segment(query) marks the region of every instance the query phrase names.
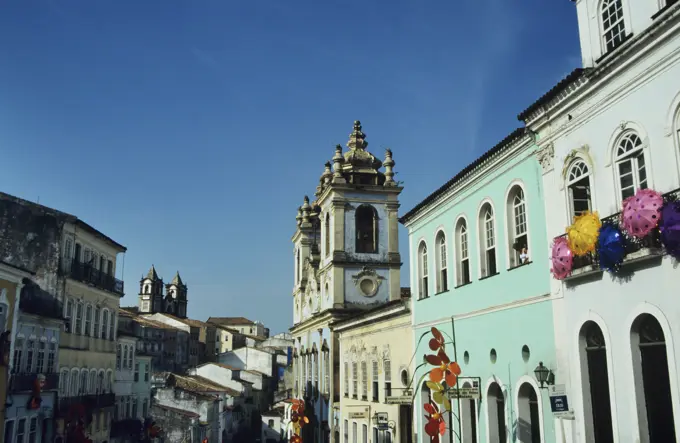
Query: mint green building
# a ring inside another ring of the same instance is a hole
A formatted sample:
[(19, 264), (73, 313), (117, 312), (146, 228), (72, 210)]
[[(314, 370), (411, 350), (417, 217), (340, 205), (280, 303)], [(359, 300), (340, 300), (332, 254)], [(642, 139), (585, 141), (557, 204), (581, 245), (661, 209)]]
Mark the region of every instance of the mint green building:
[[(518, 129), (463, 170), (401, 218), (409, 233), (415, 361), (414, 365), (415, 413), (414, 429), (419, 442), (430, 442), (426, 434), (423, 404), (432, 395), (420, 378), (433, 367), (427, 364), (416, 369), (425, 354), (433, 354), (428, 345), (429, 335), (419, 343), (420, 337), (434, 326), (444, 333), (447, 343), (455, 337), (456, 356), (462, 370), (458, 383), (458, 387), (467, 387), (464, 397), (455, 394), (452, 409), (461, 421), (444, 414), (448, 432), (441, 438), (442, 443), (556, 442), (556, 421), (551, 410), (547, 384), (554, 382), (555, 347), (548, 253), (549, 245), (546, 232), (541, 167), (538, 161), (533, 137), (523, 129)], [(547, 378), (542, 388), (534, 372), (541, 363)], [(454, 360), (454, 345), (446, 343), (446, 353)]]

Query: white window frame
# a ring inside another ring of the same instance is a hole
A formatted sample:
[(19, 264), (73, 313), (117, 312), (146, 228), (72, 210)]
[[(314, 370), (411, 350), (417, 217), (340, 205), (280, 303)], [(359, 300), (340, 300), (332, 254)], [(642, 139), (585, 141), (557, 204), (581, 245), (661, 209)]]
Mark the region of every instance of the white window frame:
[(419, 281), (419, 299), (424, 299), (429, 297), (428, 259), (427, 254), (428, 254), (427, 245), (425, 241), (421, 241), (418, 250), (418, 259)]
[(457, 287), (467, 283), (463, 280), (464, 274), (464, 263), (467, 262), (468, 266), (467, 278), (471, 283), (471, 268), (469, 258), (469, 234), (467, 221), (464, 217), (460, 217), (456, 222), (455, 234), (456, 244), (456, 261)]
[(577, 183), (585, 179), (588, 179), (588, 192), (589, 196), (588, 205), (588, 210), (593, 211), (593, 203), (592, 174), (591, 169), (587, 162), (580, 158), (578, 158), (571, 163), (566, 176), (566, 185), (569, 219), (570, 223), (576, 215), (574, 205), (573, 186)]
[[(627, 131), (618, 138), (615, 146), (614, 159), (614, 165), (619, 204), (624, 200), (623, 193), (625, 189), (630, 189), (630, 187), (623, 188), (622, 178), (620, 171), (620, 165), (630, 161), (631, 170), (633, 195), (641, 188), (648, 188), (650, 184), (649, 162), (645, 153), (645, 144), (640, 134), (635, 131)], [(641, 167), (640, 162), (640, 158), (642, 158), (642, 168), (645, 172), (645, 179), (641, 181), (640, 174)]]
[[(601, 34), (602, 54), (605, 54), (613, 50), (621, 44), (625, 40), (627, 32), (626, 27), (625, 11), (624, 9), (623, 0), (603, 0), (598, 11), (598, 18), (600, 22), (601, 30)], [(616, 8), (615, 13), (621, 14), (619, 18), (612, 22), (606, 23), (605, 21), (611, 17), (609, 11), (612, 7)], [(619, 43), (615, 43), (610, 47), (609, 42), (616, 40), (619, 37)], [(621, 27), (617, 30), (619, 26)]]
[(448, 262), (446, 235), (443, 230), (437, 232), (435, 239), (435, 250), (437, 270), (437, 278), (436, 285), (437, 293), (448, 291), (449, 288), (448, 283), (449, 278), (447, 261)]
[(506, 195), (505, 203), (506, 211), (506, 218), (508, 261), (508, 268), (512, 269), (521, 265), (520, 256), (521, 252), (515, 250), (513, 246), (517, 242), (517, 238), (526, 235), (526, 246), (530, 257), (531, 254), (530, 235), (527, 203), (525, 190), (520, 181), (515, 181), (510, 186)]

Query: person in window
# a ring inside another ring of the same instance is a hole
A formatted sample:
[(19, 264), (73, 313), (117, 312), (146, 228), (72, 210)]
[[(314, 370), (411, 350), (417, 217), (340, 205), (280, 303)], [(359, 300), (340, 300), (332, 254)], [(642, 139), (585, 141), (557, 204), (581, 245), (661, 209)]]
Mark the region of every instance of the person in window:
[(529, 260), (528, 254), (528, 250), (526, 246), (522, 247), (520, 255), (520, 263), (523, 264), (527, 263)]

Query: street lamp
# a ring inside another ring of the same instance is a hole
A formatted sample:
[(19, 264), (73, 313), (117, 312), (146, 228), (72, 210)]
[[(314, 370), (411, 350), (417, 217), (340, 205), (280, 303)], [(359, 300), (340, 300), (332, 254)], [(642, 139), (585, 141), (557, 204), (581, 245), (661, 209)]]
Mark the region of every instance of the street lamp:
[(542, 360), (534, 371), (536, 378), (540, 385), (540, 389), (547, 389), (547, 385), (554, 384), (554, 376), (551, 370), (544, 366)]

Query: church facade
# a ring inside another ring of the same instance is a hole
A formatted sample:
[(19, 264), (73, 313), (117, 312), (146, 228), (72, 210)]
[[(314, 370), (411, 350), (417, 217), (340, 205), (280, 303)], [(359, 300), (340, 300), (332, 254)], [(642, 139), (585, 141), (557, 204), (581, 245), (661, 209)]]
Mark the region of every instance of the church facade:
[(350, 316), (400, 299), (400, 276), (401, 258), (399, 254), (397, 212), (399, 205), (398, 197), (403, 189), (394, 180), (392, 152), (387, 149), (384, 162), (370, 153), (360, 122), (355, 121), (345, 153), (340, 145), (336, 146), (332, 162), (327, 162), (312, 203), (307, 196), (296, 214), (297, 228), (292, 238), (294, 255), (293, 326), (290, 331), (295, 340), (294, 357), (294, 397), (305, 399), (310, 424), (303, 429), (304, 441), (328, 442), (332, 431), (338, 436), (339, 412), (333, 413), (334, 405), (339, 406), (341, 358), (337, 333), (332, 332), (331, 325)]
[(173, 315), (182, 319), (187, 318), (187, 286), (182, 280), (178, 271), (170, 284), (164, 284), (163, 279), (159, 277), (153, 264), (147, 275), (140, 280), (140, 288), (138, 305), (140, 314), (148, 314), (163, 313)]

